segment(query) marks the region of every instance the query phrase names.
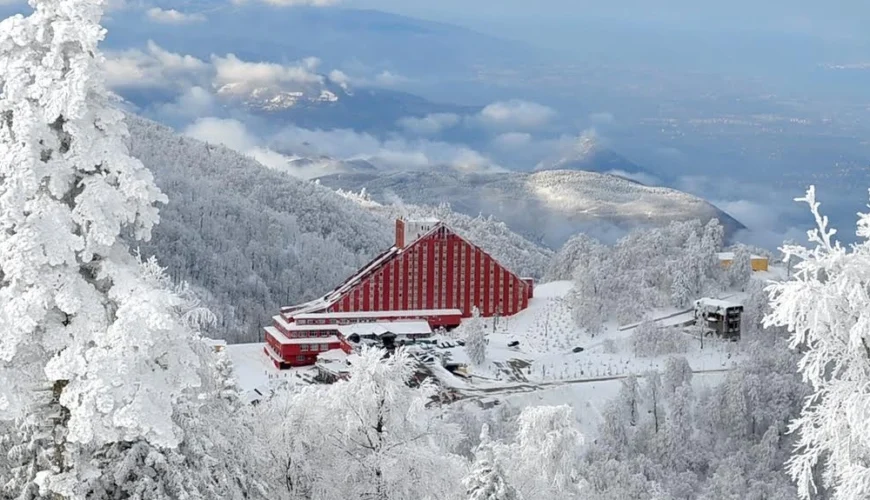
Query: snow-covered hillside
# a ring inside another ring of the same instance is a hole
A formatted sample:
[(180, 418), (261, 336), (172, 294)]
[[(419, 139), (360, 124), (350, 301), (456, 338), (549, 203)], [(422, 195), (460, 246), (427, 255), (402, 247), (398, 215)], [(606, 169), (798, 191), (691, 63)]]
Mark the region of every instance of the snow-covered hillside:
[[(572, 319), (570, 305), (566, 297), (572, 287), (571, 281), (557, 281), (538, 286), (528, 309), (508, 318), (485, 320), (489, 341), (487, 363), (483, 366), (472, 370), (472, 377), (479, 376), (481, 388), (489, 385), (488, 379), (500, 380), (492, 383), (502, 386), (510, 377), (503, 367), (509, 359), (526, 360), (530, 365), (528, 369), (516, 374), (519, 379), (538, 384), (624, 376), (630, 373), (640, 373), (652, 369), (661, 369), (668, 356), (638, 357), (632, 353), (631, 338), (637, 324), (621, 325), (613, 321), (609, 322), (601, 332), (591, 335), (580, 329)], [(686, 335), (683, 355), (687, 357), (694, 371), (716, 371), (729, 368), (737, 358), (732, 353), (735, 343), (705, 339), (705, 347), (701, 349), (699, 340)], [(692, 313), (671, 308), (648, 312), (651, 318), (662, 318), (656, 322), (662, 326), (673, 326), (692, 319)], [(458, 347), (450, 351), (454, 360), (465, 363), (468, 359), (464, 349)], [(520, 342), (516, 348), (507, 347), (511, 342)], [(575, 348), (582, 348), (581, 352), (573, 352)]]
[[(169, 196), (169, 204), (161, 209), (161, 220), (150, 242), (140, 246), (145, 255), (155, 255), (176, 279), (184, 279), (201, 291), (220, 320), (215, 336), (233, 341), (259, 339), (259, 330), (280, 306), (319, 297), (393, 243), (393, 211), (373, 212), (327, 188), (270, 169), (234, 151), (176, 135), (171, 129), (132, 115), (128, 117), (131, 151), (153, 172), (160, 188)], [(494, 221), (478, 221), (468, 218), (452, 218), (447, 212), (444, 219), (457, 224), (458, 231), (473, 230), (469, 236), (499, 259), (516, 267), (516, 271), (540, 278), (551, 253), (511, 234)]]
[[(634, 355), (631, 343), (636, 324), (621, 325), (612, 321), (599, 333), (591, 335), (579, 328), (573, 320), (567, 296), (573, 286), (570, 281), (557, 281), (538, 286), (528, 308), (512, 317), (483, 319), (488, 342), (485, 365), (470, 368), (471, 379), (465, 380), (438, 371), (440, 383), (474, 399), (502, 398), (530, 392), (548, 391), (565, 386), (595, 384), (618, 389), (618, 384), (606, 384), (619, 380), (629, 374), (663, 369), (669, 355), (639, 357)], [(304, 383), (313, 376), (313, 368), (278, 371), (262, 350), (263, 344), (229, 346), (230, 355), (236, 364), (240, 386), (246, 391), (265, 388), (276, 383)], [(734, 343), (705, 338), (703, 350), (698, 339), (686, 334), (679, 354), (686, 357), (693, 371), (713, 375), (726, 371), (742, 359)], [(450, 339), (467, 333), (461, 328), (445, 339), (441, 350), (453, 363), (471, 364), (465, 348)], [(671, 308), (648, 312), (663, 327), (687, 322), (693, 314)], [(611, 393), (605, 395), (604, 400), (610, 399)]]
[(363, 188), (377, 200), (401, 199), (431, 205), (448, 201), (454, 210), (468, 215), (489, 214), (507, 222), (511, 229), (532, 240), (556, 249), (577, 232), (586, 232), (604, 240), (612, 241), (630, 228), (665, 225), (672, 221), (698, 219), (705, 222), (712, 218), (719, 218), (729, 234), (742, 227), (740, 223), (703, 199), (669, 188), (647, 186), (616, 176), (584, 171), (554, 170), (531, 173), (511, 172), (484, 174), (468, 174), (449, 169), (381, 174), (362, 173), (332, 175), (320, 179), (324, 185), (357, 191)]

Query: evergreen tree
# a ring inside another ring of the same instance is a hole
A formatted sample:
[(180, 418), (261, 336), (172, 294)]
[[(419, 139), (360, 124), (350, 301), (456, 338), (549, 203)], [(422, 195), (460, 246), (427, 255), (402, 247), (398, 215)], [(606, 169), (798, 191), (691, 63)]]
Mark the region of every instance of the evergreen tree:
[(464, 323), (463, 328), (465, 331), (465, 350), (472, 364), (476, 366), (482, 366), (486, 359), (487, 338), (483, 320), (480, 316), (480, 310), (475, 306), (472, 311), (472, 316)]
[(481, 442), (475, 452), (475, 459), (470, 474), (464, 479), (463, 483), (466, 488), (467, 500), (519, 500), (518, 493), (508, 484), (503, 471), (495, 459), (493, 451), (493, 444), (490, 438), (488, 425), (484, 424), (481, 434)]
[[(127, 132), (121, 112), (110, 107), (101, 69), (103, 58), (97, 46), (105, 34), (99, 23), (103, 9), (102, 0), (31, 0), (32, 15), (16, 15), (0, 23), (0, 188), (0, 346), (0, 413), (16, 422), (12, 477), (5, 490), (24, 499), (38, 494), (58, 498), (178, 498), (218, 492), (231, 498), (239, 497), (237, 483), (217, 491), (202, 482), (203, 470), (186, 455), (185, 410), (192, 414), (203, 408), (196, 400), (209, 375), (207, 353), (198, 350), (202, 343), (184, 319), (186, 301), (167, 285), (168, 281), (155, 262), (135, 259), (119, 237), (147, 240), (159, 217), (155, 203), (167, 201), (141, 163), (129, 155), (124, 140)], [(124, 471), (139, 476), (132, 482)]]

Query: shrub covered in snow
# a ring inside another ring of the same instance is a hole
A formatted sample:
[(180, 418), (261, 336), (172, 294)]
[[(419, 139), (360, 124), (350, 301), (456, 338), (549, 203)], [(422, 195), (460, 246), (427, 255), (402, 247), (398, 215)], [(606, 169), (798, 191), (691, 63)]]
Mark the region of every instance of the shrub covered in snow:
[(651, 321), (644, 321), (633, 330), (630, 340), (632, 351), (636, 357), (655, 357), (665, 355), (684, 353), (688, 351), (690, 346), (689, 342), (690, 338), (684, 334), (677, 328), (660, 326)]

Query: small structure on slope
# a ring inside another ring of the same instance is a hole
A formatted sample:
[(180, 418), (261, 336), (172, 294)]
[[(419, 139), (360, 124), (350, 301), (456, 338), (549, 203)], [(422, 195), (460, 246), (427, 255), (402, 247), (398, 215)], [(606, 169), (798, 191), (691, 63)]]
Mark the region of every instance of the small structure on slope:
[(696, 325), (707, 328), (723, 338), (734, 339), (739, 338), (740, 334), (742, 313), (744, 308), (741, 304), (725, 300), (709, 298), (703, 298), (695, 301), (694, 306), (694, 314)]
[[(750, 261), (751, 269), (755, 272), (769, 271), (769, 259), (766, 257), (755, 255), (751, 255)], [(735, 252), (723, 252), (718, 254), (719, 260), (723, 268), (726, 268), (731, 266), (735, 258)]]
[[(533, 293), (533, 280), (520, 277), (500, 264), (487, 253), (462, 237), (437, 219), (411, 220), (398, 219), (395, 225), (395, 241), (393, 246), (323, 297), (300, 305), (282, 308), (281, 313), (273, 318), (273, 325), (265, 327), (266, 352), (280, 368), (315, 364), (319, 353), (339, 348), (349, 353), (353, 347), (346, 341), (351, 329), (340, 330), (340, 326), (367, 323), (377, 323), (398, 341), (403, 335), (407, 341), (431, 334), (431, 329), (456, 327), (477, 308), (484, 317), (512, 315), (527, 308)], [(397, 323), (410, 320), (428, 322), (429, 332), (413, 332), (401, 333), (394, 330), (406, 327)], [(377, 332), (357, 332), (360, 338), (373, 333)]]

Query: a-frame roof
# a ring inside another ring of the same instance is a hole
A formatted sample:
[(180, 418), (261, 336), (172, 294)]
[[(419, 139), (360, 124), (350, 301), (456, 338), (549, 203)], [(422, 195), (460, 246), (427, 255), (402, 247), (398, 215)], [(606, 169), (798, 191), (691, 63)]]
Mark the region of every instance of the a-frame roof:
[[(346, 293), (368, 276), (375, 273), (390, 262), (396, 256), (412, 248), (440, 230), (445, 230), (449, 234), (454, 235), (470, 246), (477, 248), (485, 255), (494, 261), (499, 262), (479, 246), (472, 243), (454, 231), (441, 220), (429, 230), (402, 249), (394, 246), (382, 253), (341, 284), (322, 297), (306, 303), (295, 306), (284, 307), (280, 310), (289, 317), (300, 314), (322, 312), (341, 300)], [(505, 267), (508, 272), (517, 279), (523, 279)]]

